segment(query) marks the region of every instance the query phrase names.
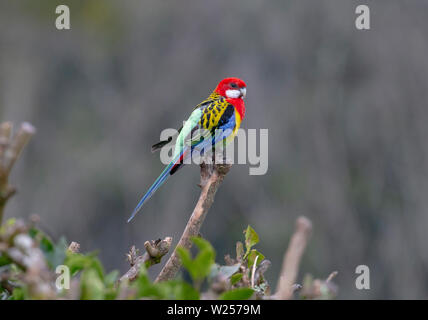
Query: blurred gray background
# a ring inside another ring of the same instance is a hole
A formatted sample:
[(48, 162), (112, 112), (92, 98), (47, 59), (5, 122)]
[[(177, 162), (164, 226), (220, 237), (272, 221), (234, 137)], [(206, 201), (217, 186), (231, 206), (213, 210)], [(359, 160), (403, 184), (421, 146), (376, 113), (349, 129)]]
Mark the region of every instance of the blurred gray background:
[[(103, 0), (43, 1), (0, 0), (0, 121), (30, 121), (38, 130), (14, 171), (11, 181), (20, 191), (7, 206), (6, 217), (27, 217), (35, 212), (41, 216), (41, 227), (55, 238), (63, 235), (80, 243), (83, 251), (97, 250), (107, 269), (126, 270), (125, 254), (133, 243), (142, 249), (145, 240), (172, 235), (177, 242), (199, 195), (197, 166), (184, 168), (160, 190), (129, 225), (126, 220), (141, 196), (162, 170), (158, 154), (151, 154), (149, 146), (158, 141), (161, 129), (179, 126), (195, 105), (207, 96), (222, 77), (239, 76), (248, 84), (245, 128), (269, 128), (269, 170), (265, 176), (249, 176), (248, 165), (235, 165), (224, 181), (202, 229), (203, 236), (212, 242), (218, 253), (217, 261), (223, 263), (223, 254), (234, 252), (235, 242), (243, 238), (242, 232), (249, 223), (259, 233), (261, 241), (257, 248), (273, 262), (266, 276), (274, 287), (297, 215), (305, 215), (313, 221), (314, 232), (301, 266), (299, 282), (307, 272), (324, 279), (332, 270), (338, 270), (339, 298), (369, 299), (428, 298), (427, 206), (428, 202), (428, 2), (420, 0), (348, 1), (255, 0), (217, 1), (107, 1)], [(371, 31), (358, 31), (355, 27), (355, 6), (368, 3), (371, 10)], [(60, 4), (69, 4), (71, 12), (71, 31), (58, 31), (55, 27), (55, 7)], [(371, 272), (371, 290), (360, 291), (355, 288), (355, 267), (361, 264), (369, 265)]]

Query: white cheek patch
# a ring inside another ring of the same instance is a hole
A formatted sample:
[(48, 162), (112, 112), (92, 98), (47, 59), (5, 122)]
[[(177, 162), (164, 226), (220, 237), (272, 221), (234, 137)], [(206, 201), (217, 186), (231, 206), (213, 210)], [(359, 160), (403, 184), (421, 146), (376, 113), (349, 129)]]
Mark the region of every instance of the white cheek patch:
[(226, 96), (229, 98), (239, 98), (241, 94), (241, 91), (240, 90), (236, 90), (230, 89), (231, 90), (226, 90)]

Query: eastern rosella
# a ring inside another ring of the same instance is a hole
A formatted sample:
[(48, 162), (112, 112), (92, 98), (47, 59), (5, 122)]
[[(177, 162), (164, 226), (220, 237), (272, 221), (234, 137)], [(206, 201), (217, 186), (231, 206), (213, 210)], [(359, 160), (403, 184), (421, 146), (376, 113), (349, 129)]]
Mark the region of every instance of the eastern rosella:
[[(246, 86), (245, 82), (237, 78), (226, 78), (219, 82), (215, 90), (211, 93), (209, 97), (196, 106), (188, 119), (181, 128), (175, 144), (175, 148), (173, 159), (166, 167), (137, 205), (128, 221), (131, 221), (135, 215), (139, 212), (143, 205), (166, 180), (169, 176), (174, 174), (192, 154), (196, 150), (199, 152), (209, 146), (214, 146), (220, 143), (229, 143), (235, 136), (245, 115), (245, 106), (243, 98), (246, 96)], [(171, 141), (172, 137), (167, 140), (160, 142), (152, 146), (152, 151), (158, 150)], [(194, 138), (193, 135), (197, 130), (201, 131), (205, 130), (211, 134), (208, 137), (205, 135)]]

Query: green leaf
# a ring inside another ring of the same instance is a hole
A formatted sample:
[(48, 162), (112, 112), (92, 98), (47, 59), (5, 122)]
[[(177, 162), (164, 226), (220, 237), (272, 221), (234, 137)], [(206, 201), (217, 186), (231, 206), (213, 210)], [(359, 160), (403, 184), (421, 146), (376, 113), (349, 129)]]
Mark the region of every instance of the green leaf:
[(231, 284), (231, 285), (235, 285), (237, 283), (242, 279), (243, 275), (242, 273), (237, 273), (233, 275), (232, 275), (230, 280)]
[(106, 288), (104, 294), (104, 300), (115, 300), (118, 295), (119, 291), (118, 289), (114, 288)]
[(140, 269), (139, 275), (136, 281), (135, 280), (131, 287), (137, 289), (137, 298), (146, 297), (156, 299), (167, 299), (167, 291), (163, 285), (164, 284), (152, 284), (148, 276), (147, 271), (143, 264)]
[(166, 296), (165, 299), (173, 300), (199, 300), (199, 295), (198, 291), (194, 289), (191, 285), (181, 280), (173, 280), (157, 284), (163, 287)]
[(191, 240), (196, 244), (200, 251), (205, 251), (205, 250), (213, 252), (214, 255), (214, 250), (211, 244), (206, 240), (200, 237), (192, 237)]
[(195, 266), (196, 273), (194, 279), (196, 280), (200, 280), (204, 278), (209, 275), (211, 268), (211, 267), (214, 263), (214, 256), (212, 252), (205, 250), (199, 253), (193, 261), (193, 262)]
[(1, 255), (0, 253), (0, 267), (3, 266), (10, 264), (11, 262), (10, 258), (6, 255), (2, 253)]
[(214, 278), (219, 274), (220, 266), (216, 263), (212, 265), (211, 268), (210, 272), (209, 277), (210, 280)]
[(132, 285), (132, 287), (137, 289), (137, 298), (145, 297), (153, 299), (183, 300), (199, 300), (199, 293), (189, 284), (181, 280), (172, 280), (164, 282), (156, 283), (152, 283), (147, 276), (147, 272), (143, 266), (141, 271), (140, 269), (140, 274), (136, 281)]
[(81, 300), (102, 300), (104, 297), (104, 292), (105, 286), (98, 273), (97, 270), (91, 268), (83, 271), (81, 279)]
[(108, 287), (113, 287), (115, 285), (116, 281), (117, 280), (119, 275), (119, 271), (117, 270), (113, 270), (104, 277), (104, 282), (107, 288)]
[(65, 265), (69, 267), (70, 271), (70, 273), (73, 277), (76, 273), (82, 270), (86, 267), (89, 267), (91, 263), (92, 258), (79, 253), (73, 253), (68, 255), (64, 263)]
[(222, 294), (219, 298), (219, 300), (247, 300), (252, 296), (254, 292), (253, 289), (249, 288), (238, 288), (226, 292)]
[(15, 287), (10, 298), (8, 299), (13, 300), (25, 300), (27, 295), (27, 291), (26, 288), (22, 287), (17, 287), (16, 289)]
[(192, 278), (193, 279), (197, 276), (197, 272), (196, 267), (193, 263), (190, 253), (190, 251), (182, 247), (177, 247), (177, 252), (181, 260), (183, 267), (188, 271)]
[(252, 227), (248, 226), (245, 233), (245, 239), (246, 251), (246, 255), (247, 255), (253, 246), (259, 242), (259, 237), (258, 235)]
[(63, 264), (66, 257), (67, 243), (66, 239), (63, 237), (60, 238), (57, 244), (54, 243), (50, 237), (43, 232), (35, 228), (31, 228), (29, 231), (29, 235), (34, 239), (40, 243), (40, 248), (44, 254), (47, 262), (51, 269), (55, 269), (59, 265)]
[(199, 252), (196, 257), (192, 260), (190, 252), (186, 249), (181, 247), (177, 247), (177, 251), (181, 259), (183, 265), (189, 273), (193, 280), (194, 281), (198, 281), (202, 280), (209, 275), (212, 267), (215, 261), (215, 252), (213, 248), (209, 242), (201, 238), (197, 237), (193, 237), (192, 240), (197, 246), (199, 248)]
[(97, 273), (100, 279), (103, 280), (104, 278), (104, 271), (102, 266), (99, 260), (92, 254), (85, 255), (78, 253), (72, 253), (68, 252), (66, 260), (65, 258), (64, 264), (70, 268), (70, 274), (73, 276), (78, 272), (84, 269), (90, 268), (94, 269)]
[(0, 235), (3, 235), (6, 231), (7, 227), (13, 226), (15, 224), (16, 220), (15, 218), (11, 218), (9, 219), (5, 222), (2, 225), (0, 221)]
[(219, 268), (219, 272), (224, 276), (227, 278), (229, 278), (239, 270), (240, 266), (239, 262), (238, 264), (237, 264), (230, 266), (222, 266)]
[(199, 300), (200, 298), (198, 291), (195, 289), (189, 284), (183, 281), (182, 281), (180, 285), (176, 287), (174, 291), (175, 297), (175, 299), (180, 300)]
[(41, 242), (41, 246), (43, 241), (49, 247), (46, 249), (51, 250), (52, 250), (53, 247), (53, 243), (50, 237), (46, 234), (40, 230), (35, 228), (30, 228), (28, 232), (28, 233), (32, 238), (37, 240), (37, 241)]
[(16, 218), (9, 218), (5, 223), (6, 226), (13, 226), (16, 222)]
[(91, 268), (92, 268), (97, 272), (101, 280), (104, 280), (104, 269), (99, 259), (94, 256), (92, 257), (92, 261)]
[(250, 268), (252, 267), (257, 256), (258, 256), (257, 260), (257, 264), (256, 266), (260, 264), (260, 262), (264, 260), (265, 258), (266, 257), (255, 249), (252, 249), (248, 255), (248, 267)]
[(53, 246), (52, 250), (50, 251), (44, 251), (45, 255), (47, 261), (49, 266), (53, 269), (54, 269), (59, 265), (63, 264), (66, 257), (67, 243), (65, 238), (61, 237), (57, 244)]
[(198, 272), (198, 279), (201, 279), (209, 275), (212, 266), (215, 262), (215, 253), (214, 249), (209, 242), (199, 237), (193, 237), (192, 240), (198, 247), (200, 251), (192, 263), (196, 264), (196, 268)]

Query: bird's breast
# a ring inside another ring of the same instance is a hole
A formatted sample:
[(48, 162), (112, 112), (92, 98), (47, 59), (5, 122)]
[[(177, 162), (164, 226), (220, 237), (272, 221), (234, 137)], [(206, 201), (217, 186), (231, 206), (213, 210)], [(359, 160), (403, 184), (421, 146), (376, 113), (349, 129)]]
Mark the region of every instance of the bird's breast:
[(233, 136), (236, 136), (238, 130), (239, 130), (241, 123), (242, 120), (239, 112), (235, 109), (235, 126), (233, 132)]

